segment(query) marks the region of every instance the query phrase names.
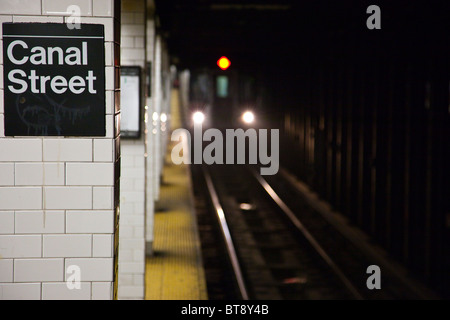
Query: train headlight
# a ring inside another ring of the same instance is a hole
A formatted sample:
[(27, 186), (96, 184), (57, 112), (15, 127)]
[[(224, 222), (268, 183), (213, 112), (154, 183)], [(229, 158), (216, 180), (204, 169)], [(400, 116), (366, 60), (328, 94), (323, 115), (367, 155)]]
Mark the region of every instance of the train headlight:
[(244, 123), (249, 124), (253, 123), (255, 118), (253, 112), (249, 111), (247, 111), (243, 113), (242, 118), (242, 119)]
[(202, 124), (204, 122), (205, 118), (205, 116), (203, 112), (199, 111), (198, 111), (194, 113), (192, 118), (194, 122), (194, 124)]

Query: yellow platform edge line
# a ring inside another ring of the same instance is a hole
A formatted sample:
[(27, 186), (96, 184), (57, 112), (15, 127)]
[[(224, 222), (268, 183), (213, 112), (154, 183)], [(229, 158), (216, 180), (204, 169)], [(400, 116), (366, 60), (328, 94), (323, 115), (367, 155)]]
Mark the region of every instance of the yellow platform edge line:
[[(175, 165), (170, 161), (170, 144), (165, 156), (166, 160), (162, 174), (168, 183), (161, 186), (160, 201), (168, 206), (164, 212), (155, 212), (154, 255), (146, 257), (145, 294), (145, 300), (208, 300), (205, 275), (203, 267), (200, 241), (194, 203), (192, 176), (188, 165)], [(178, 89), (173, 89), (171, 99), (171, 117), (173, 121), (174, 129), (180, 127), (181, 123)], [(180, 193), (174, 194), (175, 190)]]

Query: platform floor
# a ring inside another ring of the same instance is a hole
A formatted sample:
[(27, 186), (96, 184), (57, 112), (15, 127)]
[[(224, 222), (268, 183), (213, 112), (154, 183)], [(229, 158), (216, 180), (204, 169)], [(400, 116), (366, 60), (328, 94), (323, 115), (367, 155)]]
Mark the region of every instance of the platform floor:
[[(171, 145), (169, 136), (169, 144), (163, 171), (163, 176), (160, 193), (160, 198), (155, 206), (153, 255), (146, 258), (146, 279), (145, 300), (207, 300), (206, 282), (202, 263), (200, 243), (192, 195), (191, 180), (189, 168), (185, 165), (174, 165), (170, 159)], [(173, 89), (172, 96), (172, 130), (180, 126), (178, 91)]]

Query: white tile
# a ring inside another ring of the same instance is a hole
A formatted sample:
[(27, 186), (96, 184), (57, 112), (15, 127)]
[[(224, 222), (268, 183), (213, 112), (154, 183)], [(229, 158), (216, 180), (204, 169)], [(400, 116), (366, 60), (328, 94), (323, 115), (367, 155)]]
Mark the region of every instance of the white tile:
[(0, 300), (40, 300), (41, 296), (41, 283), (0, 283)]
[(2, 0), (0, 8), (0, 14), (30, 14), (41, 15), (41, 2), (34, 0)]
[(65, 187), (44, 187), (44, 203), (45, 209), (92, 209), (92, 187)]
[(74, 186), (77, 185), (90, 185), (103, 186), (107, 185), (112, 186), (114, 185), (114, 163), (66, 163), (66, 184)]
[(0, 139), (0, 161), (42, 161), (42, 139), (33, 139), (11, 138), (6, 138), (4, 139)]
[(15, 185), (27, 185), (31, 186), (36, 185), (64, 185), (64, 175), (65, 167), (64, 163), (61, 162), (57, 163), (16, 163), (15, 168)]
[(121, 195), (120, 200), (125, 202), (142, 203), (143, 203), (145, 199), (145, 195), (144, 192), (133, 192), (135, 191), (130, 192), (126, 192), (122, 190), (121, 191)]
[(109, 138), (113, 138), (114, 136), (114, 119), (115, 119), (113, 115), (106, 115), (106, 133), (105, 137)]
[(145, 251), (143, 250), (134, 250), (133, 255), (133, 262), (145, 263)]
[(105, 70), (105, 90), (115, 90), (115, 67), (106, 67)]
[(107, 211), (67, 211), (66, 216), (66, 232), (69, 233), (114, 233), (114, 210), (109, 210)]
[(113, 209), (113, 187), (93, 187), (93, 209)]
[(0, 256), (3, 258), (24, 258), (41, 257), (41, 235), (0, 235)]
[(14, 234), (14, 212), (12, 211), (0, 211), (0, 234)]
[(3, 89), (0, 89), (0, 114), (3, 114), (4, 112), (4, 93)]
[(112, 298), (113, 286), (112, 282), (92, 282), (92, 300), (111, 300)]
[(0, 283), (3, 282), (13, 282), (13, 259), (0, 259)]
[(122, 24), (121, 29), (121, 35), (124, 36), (130, 36), (134, 37), (139, 36), (145, 36), (145, 27), (144, 25), (136, 24)]
[(4, 123), (4, 114), (0, 114), (0, 136), (1, 138), (5, 137), (5, 132), (4, 128), (5, 130)]
[[(133, 48), (134, 46), (134, 37), (130, 36), (122, 36), (121, 39), (121, 48)], [(123, 58), (125, 59), (121, 53), (121, 59)]]
[(119, 261), (119, 269), (121, 273), (131, 273), (133, 274), (138, 273), (143, 274), (145, 271), (145, 263), (141, 262), (123, 262)]
[(145, 290), (144, 286), (136, 286), (132, 285), (134, 286), (119, 286), (118, 291), (118, 296), (122, 299), (134, 299), (132, 300), (144, 299)]
[(54, 161), (58, 162), (63, 161), (92, 161), (92, 139), (44, 139), (43, 146), (44, 151), (43, 156), (44, 161)]
[(121, 16), (121, 23), (124, 24), (133, 24), (134, 22), (134, 13), (130, 12), (126, 12), (123, 10), (122, 9)]
[(134, 60), (144, 60), (145, 58), (145, 51), (144, 49), (134, 48), (123, 48), (121, 51), (121, 57), (125, 58), (123, 59)]
[(4, 75), (3, 69), (3, 65), (0, 65), (0, 89), (4, 89), (4, 82), (3, 73)]
[(64, 259), (16, 259), (14, 262), (14, 282), (28, 282), (51, 281), (63, 281), (64, 277)]
[(131, 238), (133, 239), (121, 239), (120, 243), (118, 244), (124, 249), (145, 249), (145, 243), (144, 239), (135, 239)]
[(13, 16), (13, 22), (16, 23), (32, 22), (43, 23), (63, 23), (64, 21), (63, 17), (58, 17), (52, 16), (54, 17), (44, 16), (22, 16), (17, 15)]
[[(120, 228), (119, 226), (120, 232), (120, 240), (127, 238), (129, 238), (133, 236), (133, 227), (131, 226), (129, 226), (123, 223), (122, 218), (122, 212), (121, 210), (120, 223)], [(119, 246), (121, 249), (121, 245), (119, 242)], [(121, 257), (122, 259), (122, 256)]]
[(114, 154), (113, 153), (113, 141), (110, 139), (94, 139), (94, 161), (97, 162), (112, 162)]
[(65, 234), (63, 235), (43, 235), (43, 257), (90, 257), (92, 252), (91, 250), (92, 246), (92, 235), (77, 235)]
[[(114, 20), (113, 18), (91, 17), (84, 17), (82, 16), (80, 20), (81, 23), (92, 24), (102, 24), (106, 27), (104, 29), (105, 37), (105, 41), (110, 42), (114, 41)], [(69, 17), (66, 17), (65, 20), (67, 22)], [(54, 0), (49, 0), (52, 1)]]
[(62, 282), (58, 283), (42, 283), (42, 299), (45, 300), (87, 300), (91, 299), (91, 282), (80, 282), (80, 289), (75, 288), (71, 289), (68, 286), (66, 282)]
[(114, 13), (113, 8), (113, 0), (94, 0), (93, 3), (93, 15), (96, 16), (110, 16), (112, 17)]
[[(114, 112), (114, 91), (110, 90), (111, 91), (105, 91), (105, 94), (106, 114), (113, 114)], [(1, 95), (1, 91), (0, 93)]]
[(80, 267), (82, 281), (113, 281), (113, 258), (69, 258), (65, 260), (66, 266), (72, 265), (76, 265)]
[(103, 235), (105, 234), (94, 234), (93, 237), (93, 251), (92, 256), (95, 257), (104, 257), (106, 258), (113, 257), (113, 242), (114, 236), (111, 234)]
[(0, 163), (0, 185), (3, 186), (10, 186), (14, 185), (14, 163)]
[(38, 187), (0, 187), (0, 209), (14, 209), (18, 210), (23, 209), (42, 209), (42, 188)]
[[(52, 0), (42, 0), (42, 15), (74, 15), (75, 13), (68, 9), (70, 6), (74, 5), (78, 6), (79, 13), (83, 16), (92, 16), (92, 0), (60, 0), (56, 1)], [(93, 0), (96, 1), (98, 0)]]
[(65, 211), (46, 211), (45, 213), (42, 211), (16, 211), (15, 216), (15, 234), (33, 234), (64, 233), (65, 227)]
[[(134, 46), (136, 48), (144, 48), (145, 46), (145, 38), (143, 37), (135, 37)], [(144, 59), (145, 57), (145, 49), (144, 51)]]
[(105, 45), (105, 66), (114, 66), (114, 51), (113, 47), (114, 47), (112, 42), (106, 42)]

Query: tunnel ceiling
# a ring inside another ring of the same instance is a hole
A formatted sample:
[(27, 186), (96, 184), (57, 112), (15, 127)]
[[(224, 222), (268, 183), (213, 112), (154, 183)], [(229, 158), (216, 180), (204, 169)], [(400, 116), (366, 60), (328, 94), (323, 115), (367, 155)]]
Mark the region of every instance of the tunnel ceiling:
[[(215, 63), (220, 56), (225, 55), (229, 57), (233, 63), (251, 64), (266, 60), (281, 52), (287, 54), (298, 49), (306, 39), (313, 37), (320, 32), (332, 31), (330, 27), (336, 19), (338, 8), (322, 10), (319, 5), (310, 4), (306, 5), (291, 1), (218, 1), (155, 0), (157, 11), (160, 21), (160, 27), (167, 40), (174, 62), (178, 62), (184, 66), (207, 66)], [(328, 24), (321, 24), (324, 18)]]
[(443, 28), (440, 24), (445, 21), (444, 14), (445, 10), (444, 1), (440, 4), (434, 5), (421, 1), (411, 1), (381, 2), (382, 28), (377, 34), (366, 29), (367, 7), (373, 3), (364, 1), (337, 1), (249, 0), (243, 1), (233, 0), (155, 0), (156, 12), (159, 18), (159, 29), (167, 41), (173, 62), (183, 67), (213, 66), (220, 56), (225, 55), (236, 65), (247, 66), (252, 65), (257, 67), (278, 60), (292, 61), (303, 58), (306, 54), (315, 55), (331, 51), (331, 55), (341, 52), (356, 49), (360, 46), (371, 46), (395, 42), (417, 36), (417, 32), (430, 31), (431, 24), (436, 29)]

